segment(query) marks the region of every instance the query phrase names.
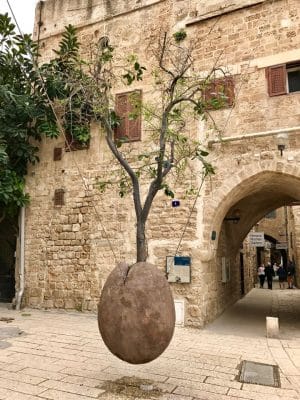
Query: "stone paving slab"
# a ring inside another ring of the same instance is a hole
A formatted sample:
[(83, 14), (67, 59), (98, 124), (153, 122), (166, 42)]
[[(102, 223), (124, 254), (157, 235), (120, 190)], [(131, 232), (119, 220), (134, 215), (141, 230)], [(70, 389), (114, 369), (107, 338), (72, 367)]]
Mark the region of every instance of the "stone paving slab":
[[(4, 338), (10, 347), (0, 349), (0, 400), (89, 400), (93, 399), (112, 400), (136, 400), (140, 398), (147, 400), (234, 400), (242, 399), (257, 400), (300, 400), (300, 334), (291, 335), (287, 324), (285, 328), (286, 336), (282, 339), (268, 339), (260, 334), (247, 337), (236, 329), (231, 333), (222, 334), (219, 326), (215, 332), (212, 328), (202, 330), (183, 328), (176, 328), (173, 339), (169, 347), (161, 357), (145, 365), (130, 365), (114, 357), (107, 349), (101, 339), (98, 330), (96, 315), (74, 312), (29, 310), (18, 312), (0, 307), (0, 317), (15, 318), (10, 324), (11, 332), (22, 332), (16, 336)], [(241, 383), (237, 379), (240, 364), (244, 360), (279, 365), (281, 384), (279, 388)], [(115, 382), (124, 377), (131, 377), (152, 382), (159, 392), (159, 397), (146, 393), (141, 397), (109, 392), (103, 388), (106, 382), (111, 381)], [(295, 300), (294, 309), (300, 310), (300, 297), (297, 293)], [(0, 330), (7, 327), (6, 323), (0, 321)], [(284, 304), (279, 299), (278, 306)]]

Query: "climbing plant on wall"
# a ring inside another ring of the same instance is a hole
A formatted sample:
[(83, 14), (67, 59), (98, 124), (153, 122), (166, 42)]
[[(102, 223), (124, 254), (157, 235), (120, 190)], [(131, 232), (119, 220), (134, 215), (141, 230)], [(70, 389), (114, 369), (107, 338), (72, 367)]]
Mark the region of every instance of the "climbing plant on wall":
[(29, 164), (33, 164), (39, 161), (38, 152), (38, 142), (45, 136), (54, 138), (59, 135), (56, 118), (52, 102), (56, 99), (65, 99), (63, 117), (63, 125), (67, 134), (71, 136), (84, 145), (88, 144), (89, 136), (89, 113), (88, 105), (82, 100), (80, 92), (71, 93), (72, 88), (68, 84), (70, 78), (80, 79), (80, 66), (77, 58), (79, 46), (74, 28), (68, 27), (62, 38), (54, 59), (48, 63), (43, 64), (37, 69), (38, 48), (29, 35), (18, 35), (15, 30), (15, 26), (7, 14), (0, 15), (0, 219), (7, 213), (14, 214), (18, 209), (29, 201), (29, 196), (24, 191), (24, 179)]

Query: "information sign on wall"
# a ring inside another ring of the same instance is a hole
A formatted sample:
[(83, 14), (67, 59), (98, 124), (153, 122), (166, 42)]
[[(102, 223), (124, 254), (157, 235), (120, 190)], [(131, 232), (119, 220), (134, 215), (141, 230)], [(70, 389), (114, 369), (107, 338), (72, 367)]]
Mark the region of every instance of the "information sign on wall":
[(264, 232), (250, 232), (249, 235), (249, 241), (251, 246), (256, 247), (264, 247), (265, 243), (264, 234)]
[(276, 249), (287, 249), (288, 247), (288, 246), (287, 242), (279, 242), (277, 243), (276, 244)]
[(167, 256), (166, 259), (166, 270), (168, 282), (179, 283), (190, 283), (191, 279), (191, 257), (187, 256)]

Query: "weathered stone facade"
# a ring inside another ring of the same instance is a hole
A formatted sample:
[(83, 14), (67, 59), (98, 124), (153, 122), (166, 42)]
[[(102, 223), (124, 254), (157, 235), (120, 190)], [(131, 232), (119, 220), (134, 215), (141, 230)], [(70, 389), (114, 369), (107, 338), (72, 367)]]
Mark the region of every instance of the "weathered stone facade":
[[(241, 296), (240, 246), (251, 228), (265, 215), (272, 210), (300, 199), (300, 128), (288, 133), (288, 143), (281, 157), (277, 148), (276, 131), (254, 136), (253, 133), (300, 127), (300, 92), (270, 97), (267, 88), (266, 67), (300, 60), (300, 12), (298, 0), (242, 0), (237, 7), (223, 1), (142, 0), (138, 1), (48, 0), (37, 5), (35, 29), (35, 38), (39, 37), (43, 59), (51, 58), (65, 24), (71, 23), (78, 28), (80, 41), (85, 44), (108, 35), (118, 54), (137, 53), (142, 63), (150, 68), (152, 60), (147, 51), (147, 44), (162, 31), (174, 32), (184, 26), (194, 47), (195, 68), (204, 73), (212, 68), (216, 61), (233, 75), (235, 83), (235, 98), (234, 107), (211, 112), (223, 138), (246, 136), (224, 142), (210, 143), (210, 160), (216, 168), (216, 175), (207, 180), (198, 200), (179, 253), (192, 256), (191, 284), (171, 284), (175, 298), (185, 300), (185, 323), (199, 327), (212, 320)], [(92, 137), (89, 149), (64, 153), (61, 161), (53, 161), (53, 147), (64, 147), (64, 139), (43, 141), (40, 148), (40, 164), (31, 168), (27, 178), (27, 188), (32, 200), (26, 211), (26, 243), (25, 256), (26, 282), (24, 304), (36, 307), (74, 308), (80, 310), (95, 310), (101, 289), (108, 274), (118, 260), (134, 261), (135, 253), (134, 215), (130, 198), (120, 199), (113, 189), (101, 194), (95, 188), (94, 183), (103, 170), (108, 170), (111, 157), (97, 126), (92, 126)], [(181, 208), (173, 209), (166, 198), (159, 196), (155, 201), (148, 224), (149, 261), (164, 269), (166, 256), (174, 254), (194, 199), (181, 199)], [(209, 146), (209, 141), (217, 139), (209, 124), (201, 122), (197, 126), (197, 137)], [(300, 263), (300, 214), (298, 208), (294, 214), (296, 257)], [(143, 90), (143, 100), (148, 101), (152, 95), (150, 74), (146, 74), (143, 82), (133, 87)], [(253, 286), (253, 266), (246, 262), (244, 273), (244, 288), (247, 293)], [(54, 206), (53, 198), (55, 189), (65, 189), (65, 206)], [(230, 269), (230, 278), (222, 283), (222, 263), (226, 263)], [(235, 225), (229, 219), (238, 212), (240, 219)], [(182, 190), (177, 186), (176, 196), (180, 196)], [(143, 141), (133, 145), (143, 146)], [(111, 250), (107, 237), (111, 240)]]

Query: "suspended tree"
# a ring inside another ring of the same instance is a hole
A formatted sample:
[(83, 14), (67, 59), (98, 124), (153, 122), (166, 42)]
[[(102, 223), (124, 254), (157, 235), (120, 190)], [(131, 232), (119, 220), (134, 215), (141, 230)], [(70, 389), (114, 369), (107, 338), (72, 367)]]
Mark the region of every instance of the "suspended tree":
[[(214, 172), (212, 165), (205, 160), (208, 154), (189, 127), (189, 121), (210, 118), (209, 110), (223, 106), (228, 100), (228, 91), (225, 85), (215, 82), (216, 66), (204, 76), (196, 72), (192, 49), (184, 30), (169, 36), (165, 33), (149, 43), (148, 53), (152, 66), (150, 71), (140, 63), (136, 55), (127, 56), (125, 67), (121, 67), (115, 56), (116, 51), (106, 36), (91, 46), (88, 59), (83, 59), (75, 28), (70, 25), (66, 28), (52, 61), (41, 65), (37, 65), (38, 49), (29, 36), (15, 35), (14, 26), (6, 14), (0, 17), (1, 50), (0, 55), (0, 210), (15, 210), (28, 202), (28, 195), (24, 194), (24, 177), (27, 171), (27, 165), (38, 161), (38, 147), (36, 143), (45, 136), (52, 137), (64, 136), (68, 146), (78, 143), (83, 147), (88, 146), (90, 138), (90, 121), (98, 122), (99, 130), (104, 136), (113, 157), (119, 166), (117, 175), (98, 181), (99, 190), (104, 191), (109, 185), (118, 184), (120, 197), (132, 193), (136, 220), (136, 265), (120, 265), (112, 272), (102, 291), (99, 309), (99, 326), (103, 339), (111, 351), (123, 360), (134, 363), (142, 363), (150, 361), (159, 355), (167, 346), (173, 334), (175, 316), (174, 305), (170, 289), (163, 274), (146, 262), (148, 256), (146, 234), (146, 225), (153, 202), (158, 193), (162, 190), (168, 197), (174, 197), (171, 177), (185, 176), (186, 168), (195, 161), (200, 162), (203, 179)], [(143, 101), (136, 88), (126, 99), (126, 114), (122, 108), (122, 102), (115, 102), (114, 89), (122, 87), (135, 87), (142, 81), (153, 82), (152, 101)], [(132, 152), (131, 142), (133, 135), (131, 130), (143, 118), (146, 135)], [(141, 320), (141, 309), (144, 316)], [(110, 175), (114, 175), (110, 168)]]

